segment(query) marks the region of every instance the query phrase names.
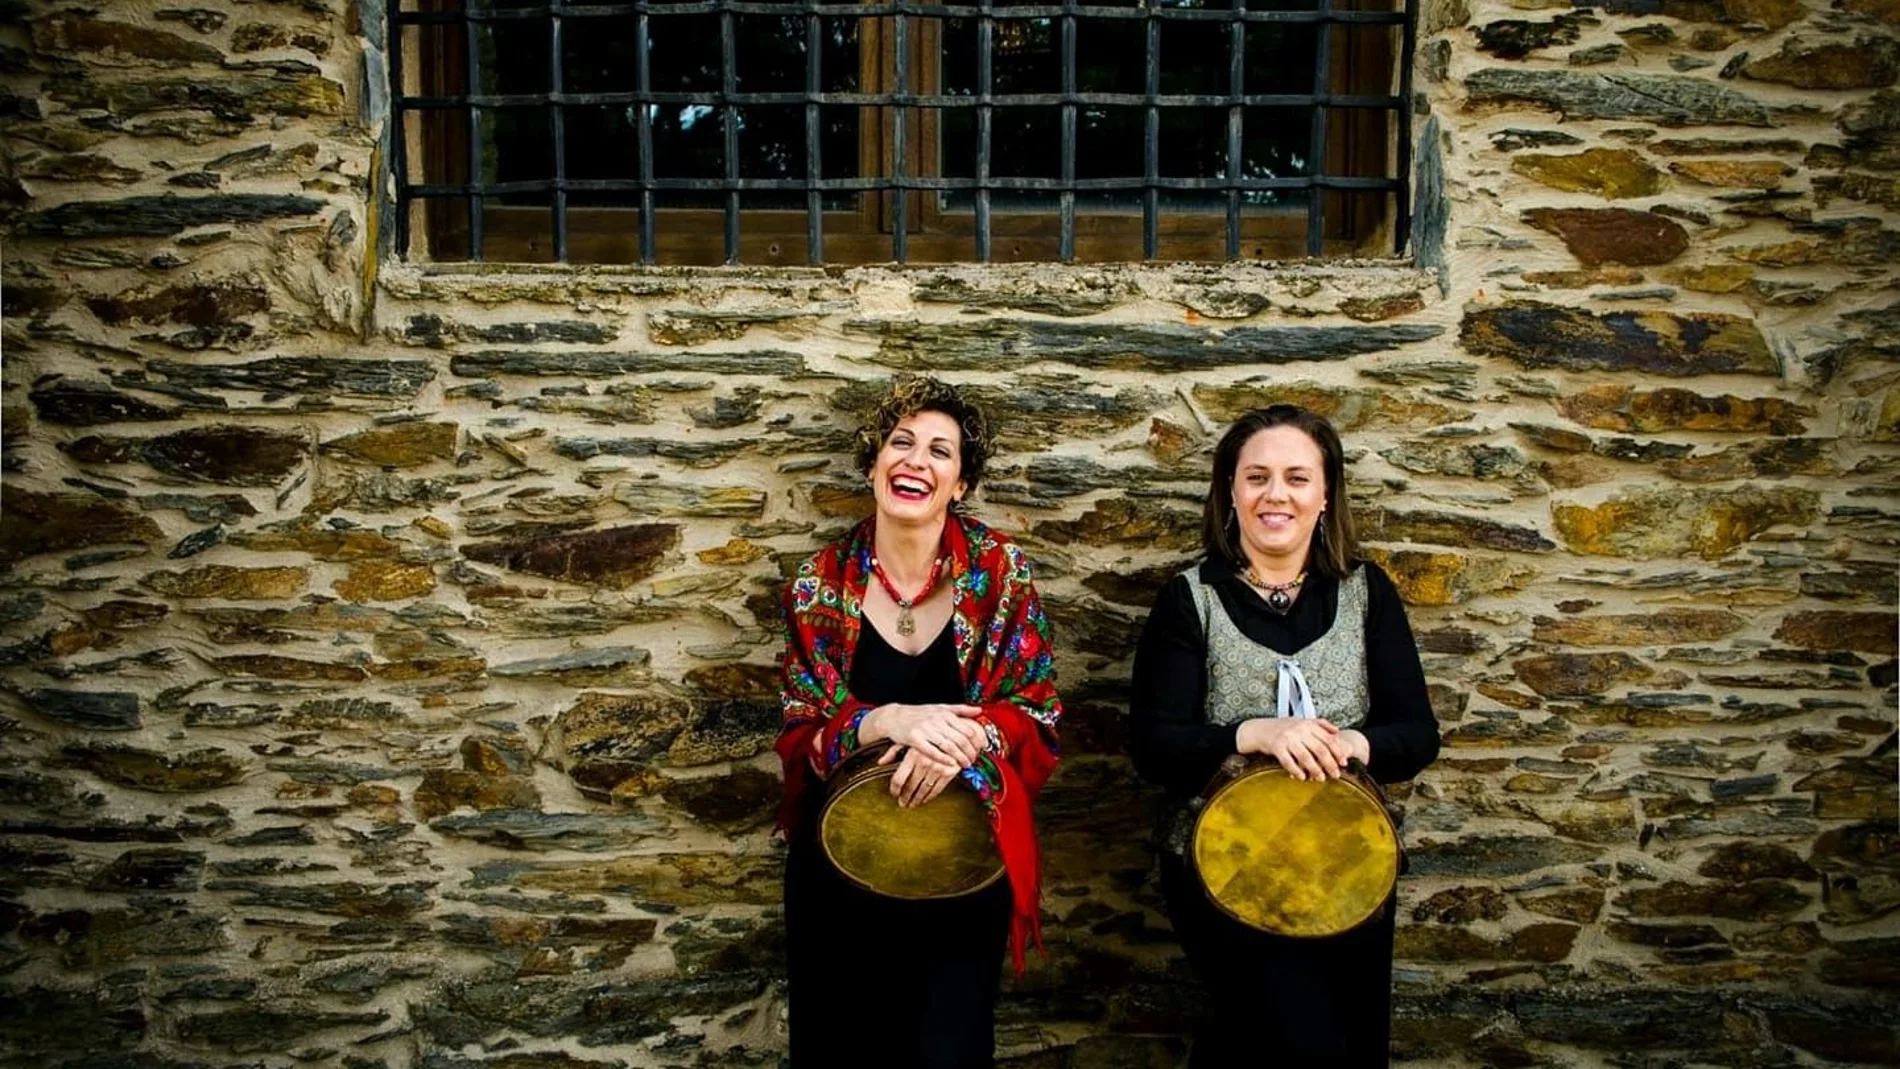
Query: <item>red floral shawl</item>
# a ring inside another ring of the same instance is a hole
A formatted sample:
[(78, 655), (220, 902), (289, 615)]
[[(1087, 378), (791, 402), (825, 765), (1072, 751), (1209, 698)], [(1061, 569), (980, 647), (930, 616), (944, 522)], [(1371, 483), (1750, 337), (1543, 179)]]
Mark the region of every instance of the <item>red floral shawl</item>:
[[(1031, 804), (1057, 762), (1055, 726), (1062, 712), (1055, 685), (1048, 624), (1032, 582), (1028, 560), (1018, 545), (968, 516), (950, 515), (943, 538), (951, 563), (952, 629), (966, 701), (982, 708), (981, 722), (990, 738), (990, 748), (962, 778), (984, 801), (1013, 892), (1011, 956), (1018, 975), (1023, 971), (1026, 945), (1033, 940), (1040, 950), (1039, 862)], [(848, 682), (862, 618), (861, 603), (870, 575), (873, 519), (866, 519), (841, 542), (828, 545), (803, 563), (782, 596), (787, 640), (781, 660), (783, 725), (776, 747), (785, 768), (785, 800), (779, 827), (787, 829), (816, 780), (827, 778), (858, 748), (858, 726), (872, 707), (849, 694)]]

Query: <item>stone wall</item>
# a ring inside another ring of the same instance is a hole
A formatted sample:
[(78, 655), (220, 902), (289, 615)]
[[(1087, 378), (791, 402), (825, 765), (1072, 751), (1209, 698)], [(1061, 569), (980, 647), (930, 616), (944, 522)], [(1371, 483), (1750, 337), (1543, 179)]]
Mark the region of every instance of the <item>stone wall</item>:
[[(1049, 958), (1005, 990), (1000, 1037), (1012, 1067), (1170, 1066), (1198, 1000), (1160, 916), (1145, 835), (1153, 801), (1120, 755), (1130, 651), (1152, 590), (1191, 557), (1210, 443), (1246, 407), (1289, 397), (1327, 410), (1345, 431), (1361, 528), (1408, 598), (1448, 743), (1440, 763), (1410, 788), (1396, 1044), (1414, 1065), (1765, 1066), (1900, 1061), (1900, 836), (1896, 836), (1895, 656), (1900, 69), (1894, 0), (1434, 1), (1420, 17), (1420, 248), (1410, 264), (754, 270), (510, 270), (403, 264), (387, 254), (380, 12), (341, 0), (120, 0), (90, 8), (0, 3), (0, 138), (4, 138), (4, 485), (0, 518), (0, 1066), (487, 1068), (774, 1065), (781, 1045), (771, 600), (787, 565), (867, 507), (845, 449), (855, 407), (895, 370), (931, 369), (972, 387), (996, 414), (1004, 452), (979, 511), (1031, 547), (1056, 629), (1068, 710), (1065, 763), (1044, 798)], [(866, 983), (889, 974), (879, 933), (864, 933)]]

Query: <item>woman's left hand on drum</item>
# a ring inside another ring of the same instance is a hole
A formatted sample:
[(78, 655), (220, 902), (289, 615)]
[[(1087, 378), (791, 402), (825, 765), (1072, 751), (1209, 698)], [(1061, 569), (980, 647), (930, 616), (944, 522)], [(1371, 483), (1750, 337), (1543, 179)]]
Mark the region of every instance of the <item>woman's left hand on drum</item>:
[(901, 809), (920, 806), (938, 797), (960, 773), (960, 766), (936, 760), (913, 748), (894, 747), (879, 758), (879, 764), (886, 764), (894, 760), (900, 760), (898, 768), (891, 778), (890, 789)]

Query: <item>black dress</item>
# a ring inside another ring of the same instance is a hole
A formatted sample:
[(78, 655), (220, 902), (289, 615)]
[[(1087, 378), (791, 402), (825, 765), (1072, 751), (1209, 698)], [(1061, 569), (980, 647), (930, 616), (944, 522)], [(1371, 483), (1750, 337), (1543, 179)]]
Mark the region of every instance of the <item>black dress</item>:
[[(790, 840), (785, 887), (790, 1023), (790, 1057), (792, 1069), (826, 1069), (857, 1064), (936, 1069), (986, 1069), (993, 1065), (995, 1005), (1012, 904), (1007, 879), (961, 898), (916, 902), (891, 899), (858, 888), (835, 871), (816, 842), (816, 819), (824, 791), (811, 791), (811, 805), (801, 814)], [(928, 649), (916, 656), (899, 653), (866, 621), (860, 629), (849, 682), (852, 695), (867, 703), (962, 703), (964, 699), (953, 636), (947, 624)]]
[[(1342, 935), (1324, 939), (1291, 939), (1264, 934), (1232, 920), (1210, 904), (1197, 877), (1180, 857), (1161, 850), (1162, 890), (1184, 951), (1210, 992), (1212, 1020), (1193, 1045), (1191, 1069), (1289, 1065), (1363, 1068), (1388, 1065), (1393, 917), (1391, 902), (1381, 918)], [(1225, 757), (1236, 752), (1237, 727), (1206, 723), (1206, 638), (1185, 576), (1166, 583), (1145, 626), (1134, 665), (1130, 750), (1141, 775), (1164, 788), (1172, 809), (1201, 792)], [(1360, 729), (1370, 743), (1369, 773), (1382, 784), (1410, 779), (1434, 759), (1440, 743), (1415, 645), (1397, 590), (1376, 565), (1367, 568), (1366, 649), (1370, 709)], [(1294, 654), (1333, 628), (1339, 593), (1338, 580), (1310, 575), (1287, 616), (1273, 614), (1229, 565), (1201, 564), (1199, 576), (1218, 597), (1210, 611), (1224, 611), (1246, 637), (1283, 654)]]

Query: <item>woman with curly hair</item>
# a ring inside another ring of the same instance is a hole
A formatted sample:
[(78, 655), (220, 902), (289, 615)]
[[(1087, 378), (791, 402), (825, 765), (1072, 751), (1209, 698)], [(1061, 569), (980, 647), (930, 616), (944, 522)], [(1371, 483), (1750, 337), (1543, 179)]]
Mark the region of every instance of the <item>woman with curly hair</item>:
[[(1024, 551), (962, 510), (986, 467), (989, 441), (984, 414), (950, 385), (922, 377), (898, 380), (858, 431), (858, 467), (869, 479), (876, 510), (844, 536), (804, 561), (784, 593), (783, 726), (777, 743), (787, 790), (780, 825), (789, 843), (785, 891), (792, 1066), (798, 1069), (856, 1064), (963, 1069), (992, 1066), (994, 1006), (1005, 945), (1020, 974), (1027, 943), (1039, 940), (1039, 862), (1030, 806), (1056, 761), (1055, 727), (1062, 710), (1055, 689), (1048, 630)], [(900, 807), (924, 806), (948, 791), (974, 791), (987, 816), (1006, 878), (963, 896), (926, 900), (891, 898), (844, 878), (816, 838), (824, 784), (858, 752), (882, 741), (890, 744), (880, 761), (897, 765), (888, 787)]]

